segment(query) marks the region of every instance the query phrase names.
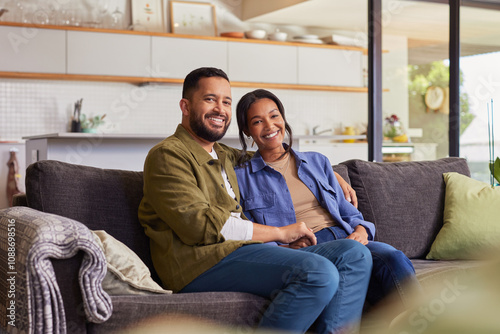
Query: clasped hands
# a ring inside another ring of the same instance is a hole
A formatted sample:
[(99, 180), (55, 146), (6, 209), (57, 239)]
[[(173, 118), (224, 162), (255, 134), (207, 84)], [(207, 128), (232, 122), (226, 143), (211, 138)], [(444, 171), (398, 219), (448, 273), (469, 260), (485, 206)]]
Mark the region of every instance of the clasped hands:
[[(299, 249), (305, 247), (311, 246), (317, 244), (317, 240), (315, 235), (312, 230), (308, 228), (304, 222), (300, 222), (285, 226), (279, 228), (280, 232), (282, 235), (279, 241), (288, 245), (283, 245), (283, 247), (288, 247), (294, 249)], [(368, 235), (365, 228), (361, 225), (358, 225), (353, 232), (346, 238), (357, 241), (365, 245), (368, 243)]]

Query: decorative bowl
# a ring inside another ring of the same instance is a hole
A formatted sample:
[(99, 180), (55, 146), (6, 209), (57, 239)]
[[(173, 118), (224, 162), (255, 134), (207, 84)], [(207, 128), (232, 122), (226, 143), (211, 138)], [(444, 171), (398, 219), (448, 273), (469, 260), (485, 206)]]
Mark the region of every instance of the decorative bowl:
[(251, 39), (264, 39), (266, 36), (266, 31), (264, 30), (251, 30), (245, 32), (245, 37)]
[(244, 38), (244, 33), (242, 32), (225, 32), (220, 34), (221, 37), (238, 38)]
[(287, 33), (285, 32), (275, 32), (268, 35), (269, 40), (276, 41), (286, 41), (287, 37)]

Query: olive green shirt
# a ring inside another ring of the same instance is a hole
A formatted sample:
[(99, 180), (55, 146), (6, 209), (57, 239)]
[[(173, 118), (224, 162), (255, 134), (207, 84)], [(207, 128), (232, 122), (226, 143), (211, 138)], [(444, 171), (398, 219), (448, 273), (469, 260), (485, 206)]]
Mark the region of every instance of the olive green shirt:
[[(149, 152), (144, 163), (144, 196), (140, 204), (138, 214), (142, 226), (150, 239), (151, 255), (156, 270), (165, 288), (178, 291), (233, 251), (245, 244), (254, 243), (254, 241), (243, 241), (225, 240), (220, 231), (232, 212), (242, 212), (238, 185), (233, 166), (239, 155), (239, 151), (215, 142), (214, 147), (219, 159), (215, 160), (199, 145), (180, 124), (174, 134), (156, 145)], [(237, 198), (232, 198), (226, 191), (221, 173), (221, 165), (224, 167)]]

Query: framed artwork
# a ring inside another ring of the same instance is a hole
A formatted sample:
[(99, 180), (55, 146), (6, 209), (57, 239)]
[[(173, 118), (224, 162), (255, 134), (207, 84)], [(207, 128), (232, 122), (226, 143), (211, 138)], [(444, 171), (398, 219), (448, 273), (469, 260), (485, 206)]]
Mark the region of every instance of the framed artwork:
[(170, 19), (171, 33), (208, 36), (217, 36), (215, 5), (209, 3), (193, 2), (170, 1)]
[(166, 32), (164, 21), (163, 9), (162, 0), (131, 0), (132, 8), (132, 30), (138, 31), (159, 32)]

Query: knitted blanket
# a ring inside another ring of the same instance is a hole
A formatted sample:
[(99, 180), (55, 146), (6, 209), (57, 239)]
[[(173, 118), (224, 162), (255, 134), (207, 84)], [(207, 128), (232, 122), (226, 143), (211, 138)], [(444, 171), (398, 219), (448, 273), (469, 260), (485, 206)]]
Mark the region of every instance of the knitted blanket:
[[(66, 333), (66, 318), (62, 299), (50, 258), (63, 259), (70, 258), (82, 250), (84, 254), (79, 273), (79, 282), (82, 293), (84, 310), (88, 321), (98, 323), (106, 321), (112, 314), (111, 298), (102, 288), (101, 284), (106, 274), (106, 261), (101, 248), (97, 245), (91, 232), (85, 225), (65, 217), (44, 213), (25, 207), (15, 207), (0, 210), (0, 248), (0, 268), (7, 268), (7, 277), (11, 280), (1, 280), (0, 287), (5, 291), (12, 291), (10, 298), (14, 304), (14, 313), (10, 310), (5, 310), (7, 316), (2, 316), (2, 327), (11, 332), (44, 333)], [(8, 300), (7, 305), (12, 302)]]

